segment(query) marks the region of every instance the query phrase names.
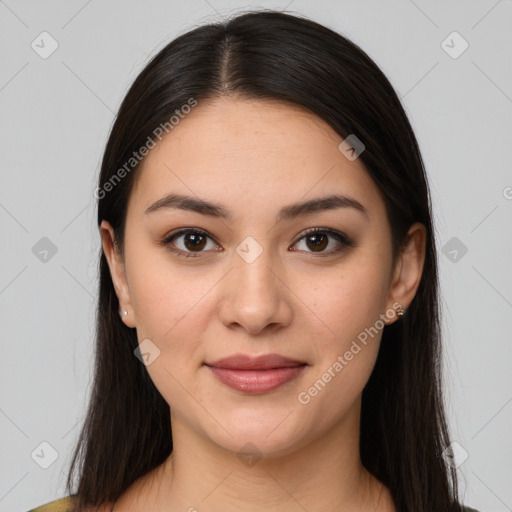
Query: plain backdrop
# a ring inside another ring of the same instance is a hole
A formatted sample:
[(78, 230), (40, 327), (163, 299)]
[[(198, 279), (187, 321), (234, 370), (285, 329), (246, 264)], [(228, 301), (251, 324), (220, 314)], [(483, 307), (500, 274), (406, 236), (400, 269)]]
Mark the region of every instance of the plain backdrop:
[(195, 26), (251, 8), (273, 8), (303, 14), (346, 35), (363, 48), (385, 72), (401, 97), (421, 145), (431, 187), (441, 275), (447, 398), (450, 428), (465, 460), (458, 468), (465, 503), (486, 512), (512, 511), (512, 379), (511, 375), (512, 261), (511, 211), (512, 207), (512, 4), (511, 0), (453, 1), (399, 0), (387, 1), (281, 0), (256, 3), (231, 0), (145, 1), (110, 0), (36, 1), (0, 0), (0, 126), (0, 218), (2, 246), (0, 253), (0, 320), (2, 357), (0, 361), (0, 512), (22, 512), (64, 495), (64, 478), (84, 414), (91, 382), (98, 254), (100, 247), (93, 193), (104, 147), (116, 111), (130, 84), (152, 55), (178, 35)]

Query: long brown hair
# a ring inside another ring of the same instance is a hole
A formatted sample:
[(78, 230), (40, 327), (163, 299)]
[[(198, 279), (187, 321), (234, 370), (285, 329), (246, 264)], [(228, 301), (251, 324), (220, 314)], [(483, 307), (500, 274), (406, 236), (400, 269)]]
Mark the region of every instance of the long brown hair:
[[(304, 107), (326, 121), (342, 138), (354, 133), (367, 147), (359, 157), (384, 197), (391, 229), (394, 262), (405, 242), (408, 229), (416, 221), (426, 226), (427, 244), (423, 274), (417, 293), (403, 319), (385, 327), (375, 368), (364, 390), (362, 401), (360, 449), (363, 465), (390, 489), (398, 512), (458, 511), (456, 471), (445, 464), (442, 453), (449, 443), (442, 393), (437, 259), (428, 185), (417, 141), (397, 94), (381, 70), (358, 46), (332, 30), (304, 18), (273, 11), (258, 11), (239, 15), (225, 22), (205, 25), (181, 35), (157, 53), (138, 76), (122, 102), (105, 149), (97, 192), (98, 204), (98, 227), (103, 219), (112, 224), (121, 254), (128, 201), (139, 166), (129, 159), (150, 140), (156, 139), (157, 127), (173, 128), (169, 118), (189, 102), (235, 94), (243, 98), (278, 100)], [(94, 381), (86, 418), (73, 457), (67, 481), (67, 492), (76, 495), (76, 511), (117, 499), (135, 480), (162, 463), (173, 449), (169, 406), (155, 388), (143, 364), (133, 354), (138, 345), (136, 331), (125, 326), (118, 314), (119, 306), (104, 253), (99, 254), (99, 296), (97, 312)]]

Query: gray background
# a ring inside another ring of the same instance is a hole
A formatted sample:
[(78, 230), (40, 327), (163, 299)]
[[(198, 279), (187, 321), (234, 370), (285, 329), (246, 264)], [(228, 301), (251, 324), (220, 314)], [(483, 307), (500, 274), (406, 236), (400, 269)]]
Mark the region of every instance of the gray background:
[[(0, 0), (1, 67), (0, 74), (1, 142), (0, 220), (2, 237), (0, 269), (0, 315), (2, 341), (0, 413), (0, 511), (21, 512), (64, 495), (64, 477), (90, 390), (97, 256), (100, 246), (95, 219), (94, 189), (102, 153), (115, 112), (133, 79), (152, 55), (173, 38), (196, 25), (251, 7), (278, 8), (300, 13), (340, 31), (364, 48), (385, 72), (401, 96), (420, 142), (431, 186), (439, 248), (443, 301), (449, 419), (454, 438), (470, 456), (458, 467), (465, 502), (486, 512), (512, 510), (512, 437), (512, 394), (510, 329), (512, 317), (512, 241), (510, 223), (512, 204), (511, 142), (512, 84), (512, 2), (508, 0), (429, 2), (422, 0), (368, 1), (286, 0), (255, 3), (223, 0), (155, 1), (150, 2), (81, 0), (64, 2)], [(38, 36), (45, 30), (58, 42), (58, 49), (44, 60), (31, 46), (32, 41), (40, 53), (51, 49), (49, 36)], [(456, 30), (470, 47), (455, 59), (465, 43), (456, 37), (445, 39)], [(40, 443), (48, 442), (59, 456), (46, 470), (39, 466), (51, 463), (52, 449)], [(50, 246), (46, 236), (56, 248), (56, 254), (42, 252)]]

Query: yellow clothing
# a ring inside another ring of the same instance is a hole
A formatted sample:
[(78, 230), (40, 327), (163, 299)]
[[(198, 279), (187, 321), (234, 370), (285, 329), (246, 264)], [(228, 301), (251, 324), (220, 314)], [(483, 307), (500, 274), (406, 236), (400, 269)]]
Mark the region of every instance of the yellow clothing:
[(71, 512), (73, 503), (73, 498), (70, 496), (68, 496), (63, 498), (53, 501), (41, 506), (31, 510), (28, 512)]
[[(27, 512), (73, 512), (74, 496), (67, 496), (60, 499), (58, 499), (38, 507)], [(114, 507), (112, 505), (112, 510)]]
[[(27, 512), (72, 512), (73, 496), (68, 496), (51, 502), (36, 508)], [(464, 507), (466, 512), (479, 512), (474, 509), (468, 507)]]

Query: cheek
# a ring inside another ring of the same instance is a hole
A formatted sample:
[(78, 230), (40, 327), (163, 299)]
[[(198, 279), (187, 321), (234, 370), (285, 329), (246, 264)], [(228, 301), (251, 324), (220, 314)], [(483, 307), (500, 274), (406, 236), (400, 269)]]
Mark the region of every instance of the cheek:
[(139, 343), (148, 338), (158, 347), (159, 355), (146, 368), (151, 379), (162, 396), (176, 411), (185, 410), (195, 410), (196, 404), (192, 397), (200, 396), (199, 384), (193, 378), (201, 361), (201, 341), (205, 328), (205, 320), (209, 313), (204, 309), (210, 306), (208, 300), (214, 290), (214, 285), (218, 280), (213, 273), (199, 277), (197, 270), (180, 269), (179, 265), (173, 264), (165, 254), (161, 255), (149, 250), (132, 256), (128, 270), (130, 278), (130, 293), (137, 320), (137, 335)]
[[(352, 407), (362, 392), (373, 370), (379, 349), (383, 326), (377, 323), (380, 313), (376, 297), (365, 287), (355, 286), (346, 288), (346, 293), (341, 294), (332, 289), (331, 297), (338, 293), (338, 299), (326, 304), (324, 309), (318, 313), (329, 327), (315, 337), (313, 364), (310, 375), (299, 391), (298, 402), (313, 414), (320, 430), (331, 426)], [(375, 303), (372, 308), (368, 303), (369, 299)]]
[(360, 398), (363, 390), (371, 374), (375, 361), (378, 345), (376, 340), (376, 344), (365, 348), (350, 361), (345, 364), (339, 363), (343, 369), (336, 371), (332, 363), (320, 371), (318, 377), (311, 382), (307, 388), (302, 389), (298, 398), (302, 412), (306, 417), (310, 416), (314, 419), (317, 431), (324, 431), (340, 421), (355, 405)]
[(322, 354), (344, 352), (353, 340), (361, 333), (375, 324), (381, 314), (385, 313), (387, 294), (387, 276), (386, 269), (374, 261), (369, 261), (364, 265), (359, 258), (357, 262), (345, 265), (311, 290), (305, 286), (299, 296), (310, 298), (304, 301), (311, 306), (311, 317), (321, 320), (320, 324), (323, 335), (318, 337), (317, 343)]
[(311, 299), (312, 321), (316, 318), (322, 319), (321, 329), (311, 334), (315, 340), (314, 347), (314, 365), (311, 377), (302, 390), (303, 403), (309, 401), (322, 424), (327, 425), (336, 420), (339, 415), (350, 407), (361, 393), (372, 372), (377, 357), (384, 323), (379, 316), (385, 312), (387, 293), (387, 269), (385, 260), (378, 261), (376, 256), (364, 258), (360, 253), (353, 261), (347, 260), (337, 273), (332, 274), (330, 279), (318, 284), (313, 290), (313, 295)]
[(153, 249), (133, 255), (128, 270), (131, 300), (137, 317), (137, 330), (139, 339), (149, 338), (154, 340), (161, 350), (175, 352), (190, 346), (189, 340), (196, 340), (200, 338), (199, 333), (202, 332), (204, 319), (204, 306), (218, 278), (215, 272), (202, 273), (200, 278), (198, 269), (190, 268), (186, 269), (170, 262), (168, 256)]

